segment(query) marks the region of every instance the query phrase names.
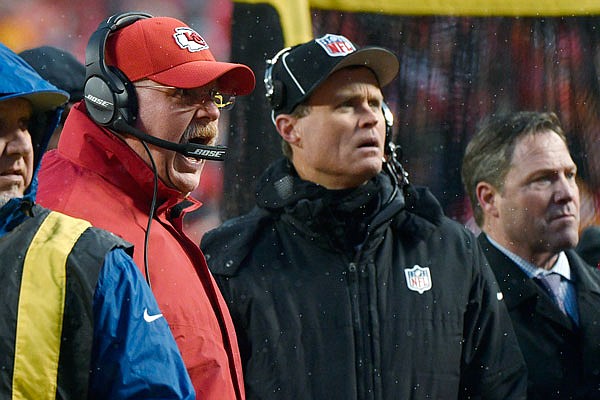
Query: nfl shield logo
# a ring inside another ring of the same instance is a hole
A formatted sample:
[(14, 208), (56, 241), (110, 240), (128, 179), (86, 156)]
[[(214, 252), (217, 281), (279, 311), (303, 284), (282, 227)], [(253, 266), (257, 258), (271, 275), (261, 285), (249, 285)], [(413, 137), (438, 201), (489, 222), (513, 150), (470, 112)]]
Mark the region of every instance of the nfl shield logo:
[(340, 35), (327, 34), (319, 38), (315, 39), (316, 43), (320, 45), (326, 52), (329, 56), (334, 57), (342, 57), (347, 55), (357, 50), (352, 43), (345, 37)]
[(421, 294), (426, 291), (431, 289), (432, 285), (431, 276), (430, 271), (428, 267), (420, 267), (419, 265), (415, 265), (413, 268), (404, 270), (408, 288)]

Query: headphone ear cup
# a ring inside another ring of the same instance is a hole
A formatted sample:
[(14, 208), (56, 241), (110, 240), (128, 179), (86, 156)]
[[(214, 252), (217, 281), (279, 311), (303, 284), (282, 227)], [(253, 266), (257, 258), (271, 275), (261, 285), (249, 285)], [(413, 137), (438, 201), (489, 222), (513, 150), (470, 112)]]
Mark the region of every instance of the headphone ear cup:
[(278, 80), (272, 80), (273, 89), (273, 93), (270, 99), (271, 106), (276, 110), (282, 108), (285, 97), (285, 86), (282, 81)]
[(128, 125), (132, 126), (134, 125), (138, 115), (138, 103), (135, 88), (131, 81), (126, 77), (124, 73), (114, 66), (108, 66), (109, 71), (117, 77), (121, 81), (123, 86), (125, 89), (123, 93), (114, 93), (115, 107), (115, 120), (122, 118)]
[(84, 89), (84, 98), (88, 112), (94, 121), (101, 125), (105, 126), (114, 127), (116, 121), (120, 120), (125, 121), (128, 125), (133, 125), (137, 117), (138, 108), (137, 97), (133, 85), (119, 69), (108, 65), (108, 70), (115, 87), (123, 87), (124, 89), (121, 93), (113, 91), (106, 80), (107, 77), (92, 76), (86, 81)]
[(99, 124), (104, 126), (108, 125), (114, 120), (115, 114), (115, 103), (114, 94), (104, 79), (98, 76), (92, 76), (86, 80), (84, 88), (84, 98), (87, 110), (92, 119)]
[(93, 120), (100, 125), (110, 127), (118, 131), (118, 126), (122, 127), (123, 123), (132, 126), (137, 118), (138, 110), (137, 96), (133, 85), (125, 75), (117, 68), (106, 65), (104, 56), (106, 42), (110, 34), (129, 25), (141, 19), (152, 18), (151, 14), (136, 12), (126, 12), (113, 15), (99, 25), (98, 29), (93, 33), (86, 47), (86, 79), (84, 87), (84, 99), (88, 113)]

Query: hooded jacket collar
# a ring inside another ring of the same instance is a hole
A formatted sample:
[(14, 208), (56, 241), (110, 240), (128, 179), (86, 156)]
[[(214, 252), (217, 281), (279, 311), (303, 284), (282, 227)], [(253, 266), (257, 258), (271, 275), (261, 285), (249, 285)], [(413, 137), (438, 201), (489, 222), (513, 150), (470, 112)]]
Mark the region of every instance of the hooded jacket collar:
[(18, 225), (31, 213), (31, 209), (36, 199), (38, 183), (37, 176), (42, 156), (47, 147), (50, 138), (58, 124), (63, 110), (62, 104), (66, 103), (69, 97), (68, 93), (60, 90), (39, 76), (31, 66), (4, 45), (0, 44), (0, 101), (16, 98), (24, 98), (30, 101), (33, 107), (33, 113), (29, 129), (31, 134), (34, 151), (33, 179), (21, 198), (14, 198), (0, 208), (0, 237)]
[[(257, 206), (273, 213), (278, 214), (309, 236), (318, 237), (327, 237), (338, 248), (355, 247), (363, 241), (367, 233), (380, 225), (402, 209), (404, 205), (402, 191), (395, 191), (387, 176), (381, 173), (357, 188), (338, 190), (330, 190), (311, 182), (300, 179), (288, 159), (281, 159), (270, 166), (263, 175), (257, 187)], [(386, 207), (385, 218), (379, 218)]]
[[(282, 158), (269, 166), (258, 182), (256, 197), (258, 206), (274, 212), (280, 212), (305, 201), (312, 202), (317, 210), (319, 206), (315, 203), (324, 203), (329, 206), (336, 205), (350, 207), (356, 203), (356, 207), (361, 207), (361, 204), (368, 203), (375, 198), (384, 197), (391, 194), (393, 190), (389, 181), (383, 174), (379, 174), (370, 181), (359, 187), (350, 189), (332, 190), (311, 182), (303, 180), (298, 176), (292, 164), (287, 159)], [(359, 200), (364, 197), (364, 201)]]
[[(278, 220), (283, 220), (304, 234), (315, 239), (315, 244), (329, 243), (339, 248), (349, 248), (347, 243), (340, 245), (332, 228), (318, 218), (325, 210), (327, 190), (315, 184), (301, 180), (287, 160), (283, 159), (272, 163), (265, 172), (257, 185), (257, 205), (248, 213), (226, 221), (220, 226), (204, 235), (202, 241), (202, 249), (220, 249), (212, 253), (205, 253), (211, 260), (211, 268), (222, 275), (231, 276), (236, 274), (241, 264), (254, 249), (274, 230)], [(386, 173), (380, 173), (372, 182), (377, 198), (378, 211), (366, 216), (368, 232), (378, 231), (391, 225), (401, 241), (405, 242), (409, 245), (425, 239), (433, 233), (437, 226), (443, 223), (444, 215), (440, 204), (429, 190), (423, 187), (413, 187), (408, 185), (401, 189), (395, 190)], [(352, 207), (353, 199), (360, 199), (360, 195), (351, 191), (340, 191), (339, 203), (344, 206), (344, 200), (349, 200), (348, 206)], [(341, 241), (345, 242), (345, 238), (341, 235)], [(313, 225), (316, 230), (311, 229), (311, 221)], [(226, 244), (222, 239), (227, 237)], [(321, 241), (324, 237), (327, 242)]]

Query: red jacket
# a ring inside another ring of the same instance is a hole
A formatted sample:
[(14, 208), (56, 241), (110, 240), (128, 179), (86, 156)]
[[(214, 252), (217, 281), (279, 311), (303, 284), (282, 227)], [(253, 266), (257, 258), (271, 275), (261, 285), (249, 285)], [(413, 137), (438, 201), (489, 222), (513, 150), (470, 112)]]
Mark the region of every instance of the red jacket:
[[(183, 218), (186, 212), (197, 209), (202, 204), (165, 185), (159, 180), (156, 216), (151, 224), (148, 257), (152, 290), (177, 342), (199, 399), (227, 400), (245, 398), (239, 352), (234, 329), (227, 307), (209, 271), (204, 257), (197, 244), (187, 237), (183, 230)], [(45, 154), (39, 174), (38, 201), (45, 207), (88, 220), (96, 226), (113, 232), (135, 245), (134, 260), (144, 274), (144, 239), (153, 190), (153, 173), (150, 167), (122, 141), (113, 134), (95, 124), (86, 114), (84, 105), (80, 103), (71, 111), (61, 135), (58, 149)]]

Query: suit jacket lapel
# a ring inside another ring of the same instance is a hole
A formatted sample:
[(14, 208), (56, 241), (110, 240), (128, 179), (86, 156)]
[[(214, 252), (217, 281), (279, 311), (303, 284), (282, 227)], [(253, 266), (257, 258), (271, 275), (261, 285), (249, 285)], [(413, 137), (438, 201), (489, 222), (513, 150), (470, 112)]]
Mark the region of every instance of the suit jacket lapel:
[(586, 327), (586, 331), (593, 331), (600, 336), (600, 324), (598, 323), (600, 319), (600, 273), (592, 267), (588, 265), (577, 255), (572, 251), (567, 251), (567, 256), (569, 260), (571, 271), (575, 286), (580, 320), (580, 326)]
[(547, 292), (524, 273), (517, 264), (500, 251), (488, 240), (486, 235), (483, 233), (479, 236), (478, 240), (483, 250), (503, 292), (506, 304), (509, 311), (520, 307), (528, 302), (535, 302), (535, 312), (540, 315), (562, 326), (567, 329), (572, 330), (577, 328), (570, 318), (564, 314), (554, 302)]

